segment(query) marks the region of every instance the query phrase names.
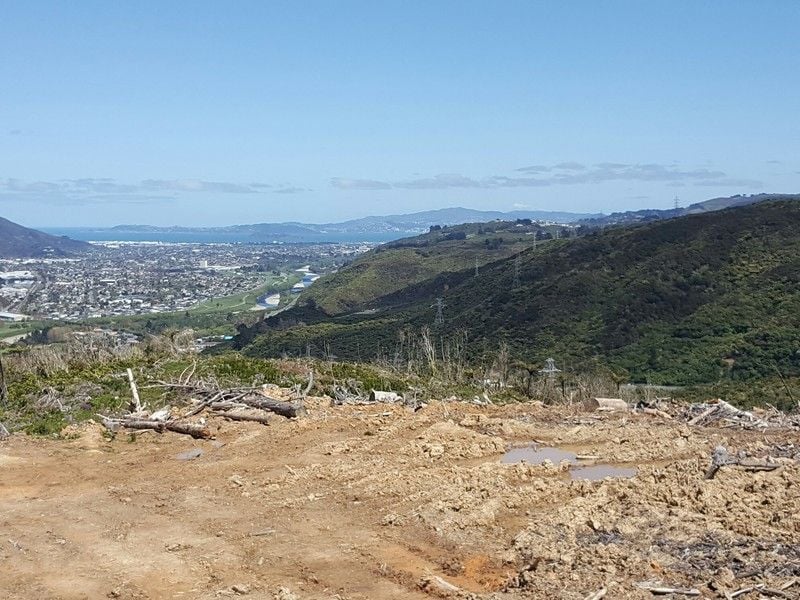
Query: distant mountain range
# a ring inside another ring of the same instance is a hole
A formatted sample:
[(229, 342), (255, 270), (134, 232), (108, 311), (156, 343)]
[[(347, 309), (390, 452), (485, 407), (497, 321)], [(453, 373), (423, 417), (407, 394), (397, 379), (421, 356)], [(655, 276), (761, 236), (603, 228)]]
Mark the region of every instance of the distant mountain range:
[(257, 241), (267, 241), (275, 237), (306, 237), (311, 238), (322, 235), (339, 234), (374, 234), (389, 233), (402, 235), (424, 232), (434, 225), (452, 225), (473, 222), (485, 222), (495, 220), (508, 220), (525, 219), (569, 223), (585, 219), (600, 218), (602, 214), (592, 214), (550, 211), (485, 211), (456, 207), (414, 213), (383, 216), (372, 216), (335, 223), (311, 224), (298, 222), (262, 223), (217, 227), (184, 227), (180, 226), (164, 227), (141, 225), (119, 225), (110, 229), (120, 232), (166, 232), (175, 233), (204, 232), (220, 234), (249, 234)]
[(602, 217), (602, 214), (593, 214), (550, 211), (485, 211), (462, 208), (447, 208), (408, 214), (381, 216), (372, 216), (336, 223), (312, 224), (297, 222), (261, 223), (216, 227), (159, 226), (124, 224), (109, 228), (45, 228), (50, 233), (64, 234), (87, 240), (172, 241), (199, 242), (308, 242), (365, 241), (384, 242), (425, 232), (433, 225), (453, 225), (471, 222), (526, 219), (564, 223)]
[(727, 197), (720, 197), (682, 207), (670, 209), (644, 209), (633, 211), (619, 212), (600, 216), (581, 219), (580, 224), (592, 226), (622, 225), (653, 221), (695, 214), (701, 214), (739, 206), (743, 206), (767, 201), (800, 200), (800, 194), (769, 194), (763, 193), (751, 195), (738, 195)]
[(455, 207), (414, 213), (402, 215), (372, 216), (338, 223), (310, 226), (331, 231), (353, 232), (360, 231), (404, 231), (415, 232), (424, 231), (433, 225), (453, 225), (474, 222), (486, 222), (494, 220), (505, 220), (528, 219), (539, 221), (548, 221), (562, 223), (569, 223), (584, 219), (602, 216), (597, 214), (591, 215), (577, 213), (553, 211), (532, 211), (522, 210), (506, 212), (494, 211), (485, 211)]
[(82, 241), (78, 241), (64, 237), (55, 236), (22, 226), (6, 219), (0, 217), (0, 258), (19, 258), (62, 257), (69, 256), (90, 249), (91, 245)]
[(159, 226), (128, 224), (107, 228), (44, 228), (46, 232), (82, 240), (187, 242), (204, 243), (219, 242), (240, 243), (277, 242), (295, 243), (310, 242), (353, 242), (358, 241), (385, 242), (420, 234), (435, 225), (449, 226), (470, 223), (524, 219), (542, 222), (569, 223), (595, 227), (633, 224), (713, 211), (771, 200), (800, 200), (800, 194), (759, 194), (749, 196), (741, 195), (712, 199), (682, 208), (662, 210), (648, 209), (614, 213), (610, 215), (578, 213), (558, 211), (537, 211), (523, 210), (506, 212), (477, 210), (458, 207), (395, 215), (367, 217), (335, 223), (314, 224), (298, 222), (260, 223), (214, 227)]

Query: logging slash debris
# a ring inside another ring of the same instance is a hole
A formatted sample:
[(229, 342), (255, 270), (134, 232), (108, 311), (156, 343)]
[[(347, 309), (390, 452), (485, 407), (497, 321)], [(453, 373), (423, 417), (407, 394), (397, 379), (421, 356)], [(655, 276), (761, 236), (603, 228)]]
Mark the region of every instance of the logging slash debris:
[[(173, 382), (142, 382), (170, 392), (172, 406), (148, 407), (132, 392), (137, 383), (131, 373), (131, 404), (126, 414), (101, 416), (100, 422), (69, 427), (58, 441), (15, 434), (0, 442), (0, 566), (0, 597), (15, 600), (32, 598), (209, 599), (232, 597), (296, 600), (339, 600), (461, 598), (476, 600), (707, 598), (800, 598), (800, 449), (796, 417), (771, 411), (740, 411), (720, 401), (691, 406), (666, 403), (630, 407), (602, 398), (588, 406), (496, 405), (483, 398), (466, 401), (419, 400), (412, 394), (354, 392), (350, 385), (321, 398), (312, 394), (313, 385), (230, 389), (186, 375)], [(582, 461), (636, 468), (635, 477), (573, 481), (567, 463), (503, 463), (500, 458), (510, 448), (528, 444), (568, 450)], [(132, 434), (108, 436), (108, 429)]]
[(313, 384), (313, 374), (309, 373), (309, 381), (303, 392), (290, 399), (276, 398), (269, 394), (271, 390), (280, 391), (277, 386), (269, 385), (257, 387), (222, 388), (217, 384), (200, 381), (190, 384), (190, 377), (173, 382), (159, 381), (148, 386), (181, 393), (188, 398), (189, 408), (185, 410), (174, 410), (170, 405), (151, 412), (145, 409), (140, 400), (136, 383), (131, 369), (127, 369), (127, 376), (131, 387), (132, 399), (129, 413), (116, 417), (98, 415), (101, 423), (109, 430), (115, 433), (121, 429), (149, 430), (161, 433), (168, 431), (188, 435), (197, 439), (208, 439), (213, 436), (202, 413), (234, 421), (248, 421), (268, 425), (270, 413), (289, 418), (303, 417), (306, 413), (303, 401)]

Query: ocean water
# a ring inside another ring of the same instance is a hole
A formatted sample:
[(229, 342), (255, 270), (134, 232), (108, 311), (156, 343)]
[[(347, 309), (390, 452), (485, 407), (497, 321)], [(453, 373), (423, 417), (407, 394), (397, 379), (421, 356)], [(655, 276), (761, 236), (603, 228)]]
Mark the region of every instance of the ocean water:
[(116, 230), (99, 228), (40, 228), (40, 230), (52, 235), (63, 236), (82, 241), (118, 241), (141, 242), (186, 243), (270, 243), (274, 242), (285, 243), (352, 243), (365, 242), (378, 243), (391, 241), (412, 235), (400, 232), (356, 233), (339, 233), (321, 234), (305, 237), (277, 237), (273, 240), (257, 238), (247, 234), (194, 231), (188, 232), (147, 232)]

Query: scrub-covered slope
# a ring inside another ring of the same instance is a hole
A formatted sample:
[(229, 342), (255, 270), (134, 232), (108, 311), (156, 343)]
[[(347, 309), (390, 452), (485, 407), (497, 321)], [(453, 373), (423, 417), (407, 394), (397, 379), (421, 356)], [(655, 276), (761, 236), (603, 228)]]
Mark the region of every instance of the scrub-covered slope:
[[(262, 355), (302, 352), (325, 347), (341, 358), (368, 358), (392, 352), (400, 331), (430, 326), (444, 338), (460, 330), (466, 332), (470, 352), (474, 358), (495, 350), (504, 339), (517, 357), (536, 362), (551, 356), (574, 371), (601, 365), (628, 373), (633, 380), (669, 384), (684, 384), (800, 374), (800, 203), (778, 201), (674, 219), (637, 227), (606, 230), (575, 239), (551, 241), (481, 266), (477, 277), (466, 264), (458, 272), (442, 269), (426, 278), (395, 279), (384, 295), (367, 294), (349, 306), (354, 312), (331, 311), (345, 288), (352, 288), (363, 274), (350, 274), (351, 280), (331, 280), (295, 309), (241, 333), (236, 343), (248, 353)], [(383, 273), (381, 251), (365, 255), (354, 268)], [(434, 327), (435, 309), (430, 307), (438, 296), (444, 299), (444, 326)], [(412, 256), (404, 264), (396, 254), (398, 268), (419, 269)]]

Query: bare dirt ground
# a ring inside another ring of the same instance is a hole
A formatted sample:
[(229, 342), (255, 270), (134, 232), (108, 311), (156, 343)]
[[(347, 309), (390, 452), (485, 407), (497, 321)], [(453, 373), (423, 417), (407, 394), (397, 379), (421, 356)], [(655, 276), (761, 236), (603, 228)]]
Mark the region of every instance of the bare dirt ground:
[[(696, 589), (703, 598), (722, 598), (744, 588), (757, 587), (737, 598), (800, 597), (800, 542), (800, 474), (797, 433), (693, 427), (652, 415), (604, 415), (598, 419), (574, 409), (524, 405), (485, 407), (456, 403), (434, 403), (415, 413), (400, 406), (331, 406), (323, 399), (310, 399), (309, 416), (295, 421), (275, 416), (269, 426), (213, 420), (216, 440), (200, 441), (172, 433), (121, 434), (109, 441), (98, 424), (81, 427), (72, 440), (46, 440), (17, 435), (0, 444), (0, 597), (10, 599), (178, 598), (359, 599), (392, 598), (424, 599), (439, 595), (473, 598), (587, 598), (606, 587), (606, 598), (652, 598), (638, 583)], [(574, 482), (563, 465), (500, 464), (505, 449), (534, 441), (598, 457), (602, 462), (638, 468), (635, 478)], [(703, 479), (713, 449), (722, 443), (731, 451), (778, 457), (783, 466), (770, 472), (745, 472), (740, 466), (723, 467), (713, 480)]]

